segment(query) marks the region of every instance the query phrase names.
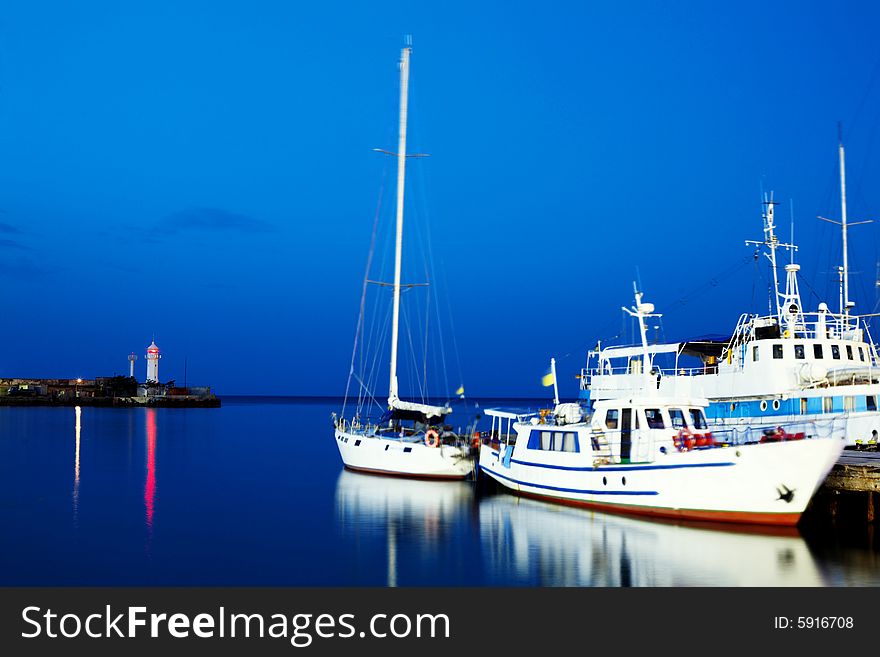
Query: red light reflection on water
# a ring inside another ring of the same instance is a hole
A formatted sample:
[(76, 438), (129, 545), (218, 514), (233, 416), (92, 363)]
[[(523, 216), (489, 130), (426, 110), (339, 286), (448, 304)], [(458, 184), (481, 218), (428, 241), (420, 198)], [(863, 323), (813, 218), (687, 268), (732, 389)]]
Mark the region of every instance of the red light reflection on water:
[(144, 492), (144, 498), (146, 510), (146, 521), (148, 528), (152, 529), (154, 508), (156, 482), (155, 477), (155, 456), (156, 434), (156, 410), (153, 408), (146, 408), (146, 424), (147, 446), (146, 480)]

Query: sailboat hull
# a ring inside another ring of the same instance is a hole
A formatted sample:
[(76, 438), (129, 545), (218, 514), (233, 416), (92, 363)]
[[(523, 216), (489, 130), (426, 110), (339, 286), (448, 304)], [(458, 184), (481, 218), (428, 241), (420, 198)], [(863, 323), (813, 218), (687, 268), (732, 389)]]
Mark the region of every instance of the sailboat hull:
[(444, 445), (437, 447), (429, 447), (423, 442), (407, 442), (400, 439), (339, 430), (335, 432), (336, 443), (345, 467), (352, 470), (390, 476), (425, 479), (464, 479), (471, 475), (474, 469), (474, 461), (467, 447)]

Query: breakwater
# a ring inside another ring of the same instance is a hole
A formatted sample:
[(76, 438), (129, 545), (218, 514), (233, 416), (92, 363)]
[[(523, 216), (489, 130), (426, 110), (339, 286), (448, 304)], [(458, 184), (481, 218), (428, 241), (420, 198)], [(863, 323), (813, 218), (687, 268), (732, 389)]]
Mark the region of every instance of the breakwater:
[(164, 383), (149, 382), (140, 384), (133, 377), (115, 376), (90, 379), (0, 378), (0, 406), (86, 406), (123, 407), (138, 406), (161, 407), (220, 407), (220, 399), (212, 392), (210, 387), (177, 387), (174, 381)]

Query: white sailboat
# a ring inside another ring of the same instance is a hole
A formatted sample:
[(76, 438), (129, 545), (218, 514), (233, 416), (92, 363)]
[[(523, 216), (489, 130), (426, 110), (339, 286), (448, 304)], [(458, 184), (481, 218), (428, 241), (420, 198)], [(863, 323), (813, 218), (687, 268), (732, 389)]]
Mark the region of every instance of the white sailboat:
[(380, 474), (422, 478), (462, 479), (473, 473), (475, 449), (466, 436), (455, 433), (445, 421), (451, 409), (448, 405), (440, 406), (400, 399), (398, 388), (398, 357), (404, 205), (409, 67), (411, 47), (402, 48), (400, 67), (400, 104), (398, 149), (396, 154), (398, 170), (397, 182), (396, 233), (395, 246), (389, 389), (386, 413), (376, 422), (365, 421), (357, 414), (350, 420), (344, 417), (334, 417), (335, 437), (344, 465), (350, 469)]

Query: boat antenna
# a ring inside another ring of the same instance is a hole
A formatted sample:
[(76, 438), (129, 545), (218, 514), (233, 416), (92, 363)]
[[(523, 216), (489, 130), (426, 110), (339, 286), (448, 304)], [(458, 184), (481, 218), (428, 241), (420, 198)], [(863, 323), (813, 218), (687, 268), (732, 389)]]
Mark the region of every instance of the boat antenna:
[(643, 350), (643, 375), (645, 379), (645, 389), (646, 393), (651, 390), (650, 381), (650, 358), (647, 337), (647, 331), (645, 322), (645, 318), (650, 317), (662, 317), (662, 315), (654, 313), (654, 305), (646, 302), (642, 302), (643, 293), (639, 291), (635, 280), (633, 286), (635, 301), (635, 305), (632, 309), (622, 306), (622, 310), (631, 316), (638, 319)]
[(764, 241), (745, 240), (745, 245), (764, 246), (768, 248), (769, 253), (763, 253), (770, 261), (773, 274), (773, 291), (777, 318), (781, 321), (781, 313), (776, 250), (780, 248), (785, 248), (796, 252), (797, 246), (793, 244), (780, 243), (775, 231), (775, 207), (779, 203), (773, 200), (773, 195), (771, 191), (769, 198), (765, 192), (762, 203), (764, 207), (762, 215), (764, 226)]
[(849, 286), (848, 277), (849, 273), (848, 262), (848, 227), (870, 223), (873, 220), (867, 220), (849, 223), (847, 221), (846, 198), (845, 169), (845, 154), (842, 136), (842, 125), (838, 121), (839, 161), (841, 204), (841, 221), (836, 221), (820, 216), (819, 219), (841, 226), (842, 234), (842, 257), (841, 280), (842, 290), (840, 314), (844, 317), (848, 316), (850, 310), (855, 304), (849, 299)]

